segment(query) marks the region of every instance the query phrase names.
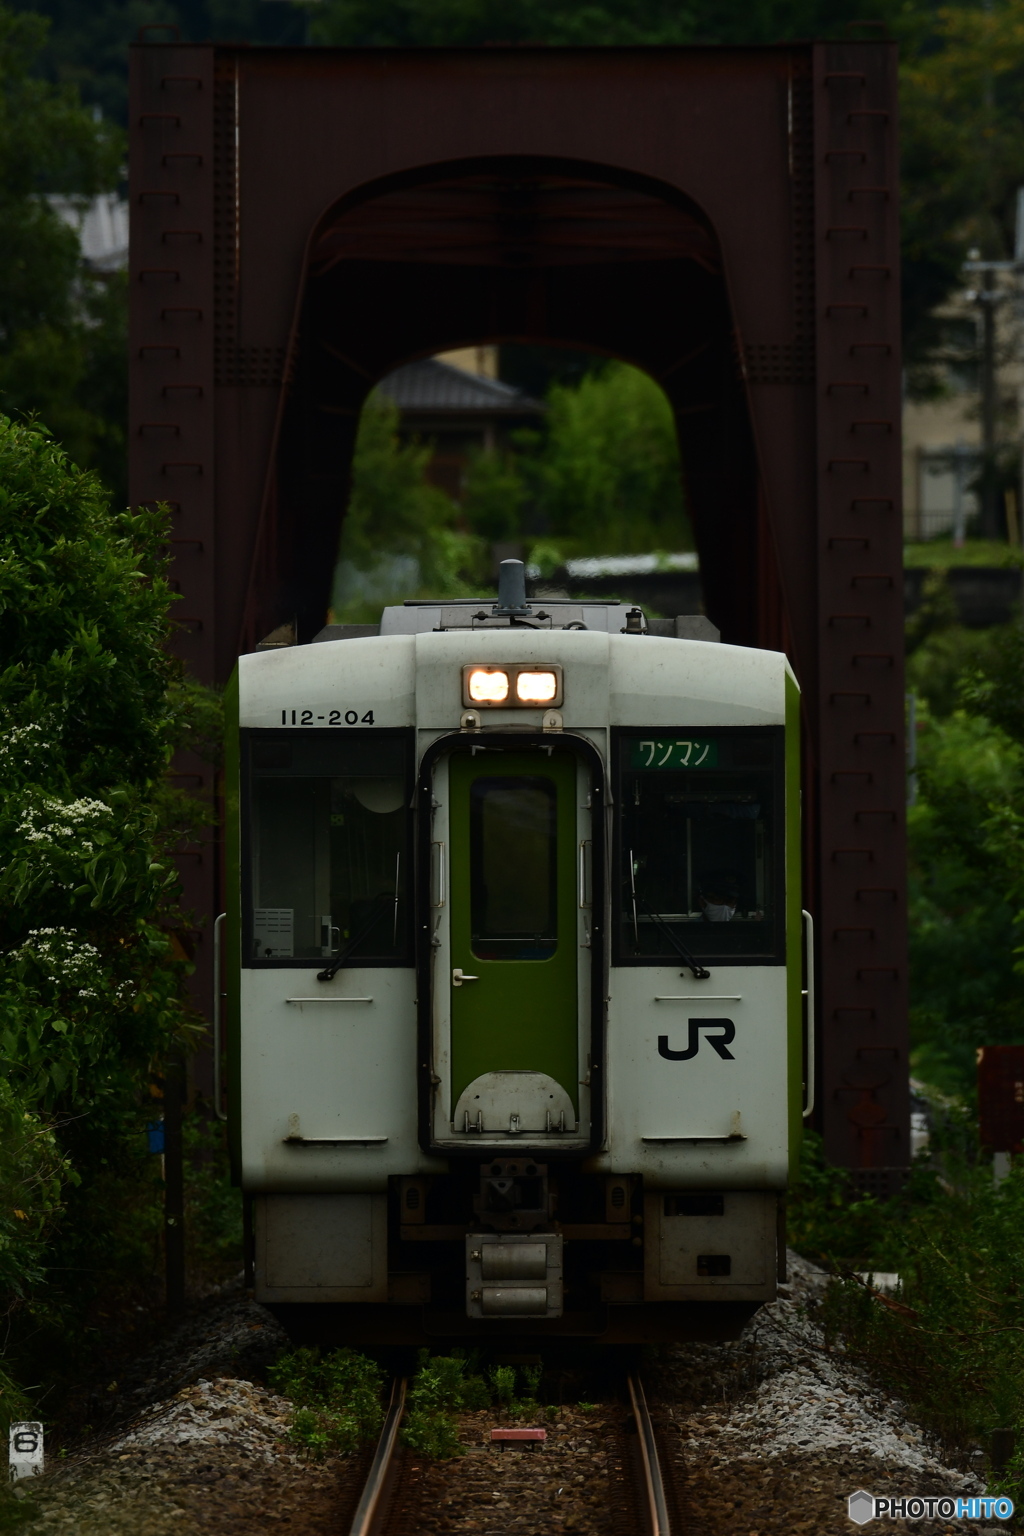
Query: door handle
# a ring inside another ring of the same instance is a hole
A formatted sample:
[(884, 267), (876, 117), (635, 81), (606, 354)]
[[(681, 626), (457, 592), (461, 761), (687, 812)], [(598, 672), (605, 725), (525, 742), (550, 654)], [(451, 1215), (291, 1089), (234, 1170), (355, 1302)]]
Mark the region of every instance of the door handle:
[(452, 983), (453, 987), (460, 987), (464, 982), (475, 981), (480, 977), (466, 974), (459, 968), (454, 968), (452, 974)]

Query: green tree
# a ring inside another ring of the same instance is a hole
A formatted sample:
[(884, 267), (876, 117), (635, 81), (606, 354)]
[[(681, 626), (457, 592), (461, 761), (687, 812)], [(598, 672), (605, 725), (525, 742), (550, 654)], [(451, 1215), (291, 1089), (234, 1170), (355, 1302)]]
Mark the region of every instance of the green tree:
[(578, 46), (705, 44), (772, 44), (788, 38), (843, 34), (860, 13), (856, 5), (842, 0), (730, 0), (695, 0), (683, 7), (666, 0), (609, 0), (581, 5), (578, 0), (328, 0), (311, 14), (311, 40), (351, 46), (415, 46), (520, 43)]
[(927, 1083), (969, 1099), (973, 1094), (976, 1046), (1014, 1042), (1024, 1026), (1024, 987), (1015, 965), (1014, 951), (1023, 931), (1018, 910), (1020, 877), (1013, 868), (1019, 839), (1007, 837), (1004, 822), (1024, 800), (1024, 751), (988, 719), (959, 709), (942, 719), (925, 712), (919, 737), (919, 797), (908, 813), (911, 1022), (915, 1070)]
[(125, 151), (121, 132), (95, 120), (70, 86), (55, 86), (34, 74), (47, 35), (44, 19), (0, 6), (0, 223), (3, 259), (0, 263), (0, 409), (22, 416), (39, 415), (81, 464), (101, 469), (107, 484), (124, 496), (126, 330), (125, 280), (96, 277), (83, 263), (77, 235), (57, 213), (47, 194), (86, 198), (117, 185)]
[(1019, 1041), (1024, 1025), (1024, 713), (1018, 683), (1024, 669), (1024, 631), (1019, 623), (983, 632), (960, 627), (942, 573), (933, 573), (925, 588), (925, 600), (908, 625), (908, 684), (918, 696), (918, 797), (908, 814), (911, 1019), (916, 1071), (924, 1080), (970, 1101), (974, 1091), (976, 1046)]
[[(165, 527), (157, 513), (114, 514), (97, 479), (75, 468), (44, 431), (0, 418), (0, 942), (0, 1149), (0, 1307), (29, 1292), (62, 1243), (63, 1263), (114, 1269), (97, 1190), (118, 1166), (138, 1171), (150, 1076), (172, 1046), (195, 1038), (179, 997), (182, 973), (168, 929), (176, 920), (176, 882), (159, 817), (161, 777), (188, 711), (165, 645), (171, 596), (158, 547)], [(74, 1273), (54, 1295), (89, 1294), (85, 1273)], [(56, 1219), (70, 1200), (74, 1218)]]
[(46, 42), (39, 58), (39, 68), (49, 81), (72, 86), (90, 106), (98, 106), (107, 118), (119, 124), (127, 124), (127, 62), (129, 45), (135, 42), (142, 27), (167, 28), (147, 35), (154, 41), (168, 41), (176, 30), (184, 41), (224, 40), (277, 45), (301, 44), (306, 39), (306, 10), (303, 4), (268, 4), (263, 0), (10, 0), (12, 9), (37, 14), (51, 23)]
[(520, 539), (528, 513), (529, 493), (517, 454), (511, 451), (479, 450), (470, 456), (464, 483), (462, 510), (467, 523), (479, 537), (488, 543)]
[(400, 442), (398, 408), (386, 396), (372, 393), (362, 411), (353, 459), (351, 494), (342, 529), (334, 597), (335, 617), (348, 622), (375, 621), (386, 603), (417, 595), (448, 596), (469, 595), (462, 574), (476, 571), (481, 561), (481, 542), (457, 528), (458, 510), (449, 496), (428, 481), (428, 467), (433, 451), (430, 445)]
[(566, 554), (613, 554), (685, 548), (693, 543), (684, 509), (679, 454), (671, 405), (650, 376), (627, 364), (612, 362), (573, 386), (554, 385), (548, 395), (549, 412), (544, 436), (533, 455), (524, 457), (522, 470), (532, 484), (541, 526), (546, 536), (564, 545)]
[(1013, 255), (1017, 188), (1024, 182), (1024, 5), (1020, 0), (995, 0), (991, 6), (955, 5), (938, 8), (911, 5), (893, 20), (901, 42), (902, 235), (905, 291), (909, 302), (904, 324), (907, 349), (912, 358), (924, 357), (939, 339), (931, 312), (962, 280), (961, 266), (969, 246), (978, 246), (987, 258), (1007, 258)]

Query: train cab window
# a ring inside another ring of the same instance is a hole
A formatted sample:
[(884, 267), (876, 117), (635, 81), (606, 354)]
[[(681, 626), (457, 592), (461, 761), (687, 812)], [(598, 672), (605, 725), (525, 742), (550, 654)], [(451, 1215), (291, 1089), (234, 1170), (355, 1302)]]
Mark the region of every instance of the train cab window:
[(410, 744), (396, 735), (274, 732), (248, 732), (246, 900), (244, 940), (246, 962), (252, 966), (313, 965), (349, 946), (352, 963), (371, 965), (411, 964)]
[(682, 950), (703, 961), (771, 964), (784, 962), (783, 759), (783, 733), (781, 727), (752, 730), (617, 732), (616, 964), (664, 964), (679, 959)]

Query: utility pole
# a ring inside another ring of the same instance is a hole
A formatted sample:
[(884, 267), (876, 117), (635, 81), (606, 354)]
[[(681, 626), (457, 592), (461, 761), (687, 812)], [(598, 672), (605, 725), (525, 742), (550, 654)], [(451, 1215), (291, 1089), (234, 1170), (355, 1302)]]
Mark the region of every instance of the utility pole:
[[(996, 360), (996, 306), (1012, 295), (995, 287), (995, 274), (1003, 271), (1014, 275), (1018, 311), (1017, 322), (1020, 327), (1024, 318), (1020, 313), (1022, 288), (1024, 281), (1024, 186), (1017, 193), (1014, 259), (1009, 261), (983, 261), (973, 249), (962, 270), (971, 274), (980, 274), (981, 286), (968, 292), (967, 298), (981, 307), (981, 377), (980, 381), (982, 453), (981, 480), (981, 532), (984, 537), (994, 539), (1000, 537), (1001, 527), (997, 476), (998, 396)], [(1024, 355), (1021, 356), (1018, 384), (1019, 450), (1022, 455), (1020, 472), (1021, 498), (1019, 505), (1024, 508)]]
[(982, 273), (982, 286), (978, 296), (981, 306), (982, 335), (981, 362), (981, 417), (982, 439), (981, 507), (980, 530), (983, 538), (996, 539), (999, 535), (996, 464), (997, 390), (995, 344), (995, 305), (999, 299), (995, 289), (995, 275), (991, 264), (986, 264)]

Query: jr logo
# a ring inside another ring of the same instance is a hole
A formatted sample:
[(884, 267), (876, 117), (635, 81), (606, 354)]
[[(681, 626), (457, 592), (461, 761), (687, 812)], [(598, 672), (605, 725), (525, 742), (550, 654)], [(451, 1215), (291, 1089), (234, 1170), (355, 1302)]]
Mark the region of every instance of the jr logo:
[(707, 1031), (707, 1042), (722, 1060), (735, 1060), (734, 1056), (727, 1047), (735, 1038), (735, 1023), (728, 1019), (689, 1018), (688, 1023), (688, 1044), (685, 1050), (670, 1050), (667, 1035), (658, 1037), (658, 1054), (668, 1060), (690, 1060), (697, 1055), (701, 1042), (700, 1031)]

